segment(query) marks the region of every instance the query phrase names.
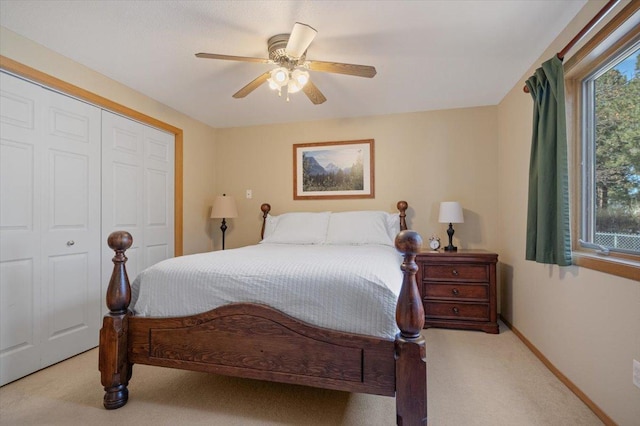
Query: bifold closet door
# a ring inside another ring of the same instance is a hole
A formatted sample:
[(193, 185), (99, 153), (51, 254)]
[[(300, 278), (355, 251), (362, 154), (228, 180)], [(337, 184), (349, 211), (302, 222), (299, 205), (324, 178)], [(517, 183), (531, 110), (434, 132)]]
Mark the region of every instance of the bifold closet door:
[(0, 384), (6, 383), (96, 346), (98, 342), (101, 300), (100, 283), (100, 109), (1, 72), (0, 219)]
[[(107, 111), (102, 111), (102, 241), (103, 245), (102, 266), (102, 293), (106, 295), (106, 290), (113, 267), (112, 261), (113, 252), (108, 249), (106, 242), (109, 234), (116, 230), (127, 230), (133, 237), (133, 245), (127, 252), (127, 272), (131, 282), (145, 268), (167, 258), (174, 256), (174, 178), (175, 136)], [(105, 305), (102, 312), (107, 313)]]

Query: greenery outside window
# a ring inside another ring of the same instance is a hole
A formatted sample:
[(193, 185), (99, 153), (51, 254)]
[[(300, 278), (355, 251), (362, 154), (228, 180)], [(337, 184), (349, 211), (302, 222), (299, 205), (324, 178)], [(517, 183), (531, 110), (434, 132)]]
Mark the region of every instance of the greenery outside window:
[(640, 41), (629, 47), (597, 69), (582, 81), (583, 97), (582, 170), (581, 245), (589, 248), (594, 243), (603, 252), (609, 250), (623, 253), (640, 254)]
[(568, 132), (572, 238), (572, 257), (574, 265), (640, 281), (640, 2), (631, 1), (564, 63)]

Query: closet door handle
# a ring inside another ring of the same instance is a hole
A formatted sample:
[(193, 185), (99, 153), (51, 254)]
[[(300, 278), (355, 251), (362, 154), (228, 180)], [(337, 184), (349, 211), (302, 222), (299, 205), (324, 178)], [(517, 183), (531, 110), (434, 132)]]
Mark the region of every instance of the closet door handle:
[(68, 240), (70, 241), (67, 241), (66, 245), (69, 246), (69, 247), (74, 245), (76, 243), (72, 240)]

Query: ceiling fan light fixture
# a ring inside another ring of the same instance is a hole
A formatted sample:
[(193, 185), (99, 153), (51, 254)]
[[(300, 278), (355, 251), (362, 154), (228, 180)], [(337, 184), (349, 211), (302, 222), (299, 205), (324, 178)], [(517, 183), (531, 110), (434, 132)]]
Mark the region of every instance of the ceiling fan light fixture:
[(300, 69), (296, 69), (292, 72), (291, 77), (291, 79), (295, 81), (299, 86), (298, 90), (305, 86), (306, 84), (309, 80), (309, 73), (305, 70)]
[(287, 91), (289, 93), (295, 93), (300, 91), (302, 87), (296, 80), (292, 79), (291, 79), (288, 84)]
[(271, 82), (275, 85), (280, 88), (286, 86), (289, 81), (289, 73), (287, 69), (283, 67), (278, 67), (270, 72), (271, 77), (268, 80), (272, 89)]
[(232, 98), (243, 98), (265, 83), (281, 96), (283, 88), (287, 93), (287, 101), (289, 92), (294, 93), (301, 90), (315, 106), (324, 103), (327, 99), (309, 78), (308, 70), (329, 73), (349, 75), (360, 77), (373, 78), (376, 74), (376, 69), (372, 66), (333, 62), (306, 60), (306, 52), (317, 33), (314, 28), (306, 24), (296, 22), (290, 34), (283, 33), (274, 35), (267, 40), (268, 54), (269, 59), (209, 53), (197, 53), (196, 57), (201, 58), (247, 62), (275, 65), (277, 68), (264, 72), (234, 94)]

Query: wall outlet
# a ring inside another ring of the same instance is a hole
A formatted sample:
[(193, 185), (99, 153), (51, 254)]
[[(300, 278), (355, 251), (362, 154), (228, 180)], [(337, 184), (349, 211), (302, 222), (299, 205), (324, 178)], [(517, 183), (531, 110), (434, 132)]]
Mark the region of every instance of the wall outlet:
[(246, 199), (252, 199), (252, 191), (251, 189), (247, 189), (246, 192)]
[(640, 388), (640, 362), (634, 359), (633, 362), (633, 381), (634, 385)]

